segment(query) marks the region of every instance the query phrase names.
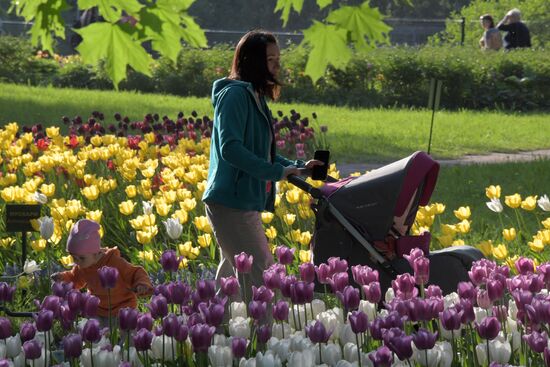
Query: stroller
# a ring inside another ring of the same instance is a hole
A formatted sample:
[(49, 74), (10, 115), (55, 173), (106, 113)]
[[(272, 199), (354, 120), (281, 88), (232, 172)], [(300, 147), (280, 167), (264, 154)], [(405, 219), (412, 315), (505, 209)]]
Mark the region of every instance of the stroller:
[(391, 281), (399, 274), (414, 273), (404, 256), (416, 247), (421, 248), (430, 261), (430, 276), (428, 284), (437, 284), (445, 294), (456, 291), (458, 282), (469, 280), (468, 272), (473, 262), (484, 257), (478, 249), (468, 246), (456, 246), (437, 251), (429, 252), (430, 234), (426, 232), (419, 236), (410, 236), (409, 232), (414, 222), (419, 205), (427, 205), (435, 186), (440, 165), (424, 152), (416, 152), (410, 156), (357, 177), (349, 177), (339, 181), (329, 176), (326, 184), (320, 188), (314, 187), (298, 176), (290, 176), (288, 181), (312, 195), (318, 202), (311, 206), (316, 214), (316, 223), (312, 243), (313, 261), (316, 266), (325, 262), (332, 256), (347, 260), (349, 267), (356, 265), (367, 265), (379, 271), (380, 284), (383, 294), (391, 285)]

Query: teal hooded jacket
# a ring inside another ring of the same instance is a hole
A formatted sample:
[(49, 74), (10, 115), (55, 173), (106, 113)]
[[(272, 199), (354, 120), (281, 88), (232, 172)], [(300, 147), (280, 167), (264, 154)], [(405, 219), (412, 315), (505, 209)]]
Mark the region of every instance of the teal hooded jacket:
[[(212, 100), (214, 108), (214, 121), (211, 141), (209, 170), (206, 188), (202, 200), (207, 203), (213, 203), (241, 210), (274, 211), (275, 182), (282, 179), (284, 167), (294, 165), (301, 167), (305, 164), (301, 161), (293, 161), (276, 154), (276, 146), (272, 124), (272, 116), (263, 97), (256, 98), (252, 83), (224, 78), (214, 82), (212, 92)], [(268, 194), (266, 187), (268, 181), (271, 181), (271, 189)]]

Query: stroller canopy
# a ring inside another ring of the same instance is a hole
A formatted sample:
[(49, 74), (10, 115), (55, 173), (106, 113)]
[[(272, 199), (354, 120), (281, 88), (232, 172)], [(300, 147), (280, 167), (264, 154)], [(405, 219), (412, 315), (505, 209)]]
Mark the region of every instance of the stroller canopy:
[(424, 152), (415, 152), (410, 156), (375, 170), (348, 182), (333, 193), (328, 199), (332, 205), (350, 221), (368, 240), (383, 241), (394, 225), (395, 217), (405, 217), (406, 233), (413, 223), (419, 205), (427, 205), (435, 186), (440, 165)]

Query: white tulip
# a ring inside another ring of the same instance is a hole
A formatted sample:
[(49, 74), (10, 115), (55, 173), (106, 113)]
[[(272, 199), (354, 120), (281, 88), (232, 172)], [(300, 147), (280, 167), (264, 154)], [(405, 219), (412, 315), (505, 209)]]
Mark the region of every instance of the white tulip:
[(323, 344), (321, 349), (322, 353), (323, 363), (325, 363), (329, 365), (335, 365), (338, 361), (342, 359), (342, 351), (339, 345), (337, 344), (329, 343), (327, 344)]
[[(511, 354), (511, 344), (507, 341), (503, 342), (497, 338), (489, 342), (489, 350), (490, 354), (491, 362), (496, 362), (500, 364), (505, 364), (509, 361)], [(476, 354), (479, 362), (482, 366), (487, 363), (487, 346), (486, 342), (482, 342), (476, 346)]]
[(35, 192), (33, 195), (33, 198), (37, 203), (42, 204), (46, 204), (48, 201), (47, 196), (39, 192)]
[(313, 318), (316, 318), (319, 313), (326, 311), (326, 307), (325, 302), (319, 299), (315, 299), (311, 302), (311, 306), (313, 309)]
[(278, 356), (282, 363), (285, 363), (288, 359), (290, 355), (291, 344), (291, 340), (287, 339), (279, 340), (273, 337), (268, 341), (267, 346), (269, 350), (273, 351), (274, 354)]
[(256, 362), (255, 358), (251, 358), (247, 360), (248, 359), (242, 358), (241, 359), (239, 362), (239, 367), (256, 367)]
[(212, 345), (216, 345), (222, 347), (230, 346), (230, 341), (225, 335), (219, 334), (214, 334), (213, 338), (213, 342)]
[(162, 222), (165, 226), (168, 236), (173, 240), (177, 240), (181, 235), (183, 230), (183, 226), (180, 223), (178, 219), (172, 218), (170, 218)]
[(283, 336), (283, 329), (285, 338), (289, 337), (291, 333), (291, 328), (289, 324), (285, 322), (282, 323), (284, 324), (278, 323), (274, 323), (272, 329), (272, 336), (276, 337), (278, 339), (284, 339)]
[(21, 350), (21, 353), (13, 359), (13, 365), (10, 365), (10, 367), (26, 367), (25, 364), (25, 357), (23, 352)]
[(129, 351), (130, 353), (130, 361), (129, 361), (133, 367), (143, 367), (143, 365), (141, 361), (137, 351), (135, 348), (136, 347), (130, 347)]
[(550, 211), (550, 200), (546, 194), (544, 195), (542, 195), (537, 201), (538, 206), (544, 211)]
[(444, 308), (446, 309), (451, 307), (459, 303), (460, 302), (460, 298), (458, 294), (456, 292), (452, 292), (444, 297)]
[(208, 355), (210, 363), (210, 366), (215, 367), (232, 367), (232, 361), (233, 357), (232, 352), (230, 347), (215, 345), (213, 345), (208, 348)]
[[(93, 347), (93, 360), (94, 366), (109, 367), (118, 367), (122, 359), (121, 350), (120, 346), (115, 345), (112, 351), (98, 347)], [(90, 350), (91, 349), (87, 348), (82, 351), (80, 358), (81, 365), (84, 367), (91, 367)]]
[(440, 326), (439, 330), (442, 337), (447, 340), (452, 340), (454, 335), (454, 339), (457, 340), (461, 337), (461, 335), (462, 326), (457, 330), (447, 330), (441, 326)]
[(230, 306), (230, 312), (231, 318), (238, 318), (236, 317), (246, 318), (248, 317), (246, 304), (243, 302), (232, 302)]
[(339, 338), (340, 343), (344, 345), (348, 343), (356, 343), (356, 334), (352, 331), (351, 326), (348, 322), (341, 328)]
[(21, 352), (22, 345), (19, 333), (15, 334), (17, 335), (5, 339), (6, 353), (6, 357), (9, 358), (13, 358), (19, 355)]
[(317, 316), (317, 320), (322, 322), (327, 331), (331, 332), (330, 340), (336, 340), (339, 338), (341, 329), (344, 323), (342, 314), (341, 309), (339, 313), (338, 310), (340, 309), (335, 308), (321, 313)]
[(451, 345), (449, 342), (443, 341), (445, 342), (438, 342), (434, 347), (439, 349), (440, 353), (440, 359), (438, 367), (450, 367), (452, 363), (453, 359), (453, 350)]
[(176, 348), (173, 338), (164, 336), (164, 344), (163, 341), (163, 336), (154, 336), (152, 340), (151, 349), (151, 354), (153, 358), (157, 359), (161, 359), (163, 354), (163, 343), (164, 345), (164, 358), (169, 361), (173, 360), (172, 355), (172, 348)]
[(508, 313), (509, 317), (515, 320), (517, 319), (517, 315), (518, 309), (516, 303), (513, 299), (510, 299), (508, 305)]
[(501, 213), (503, 210), (503, 206), (499, 199), (498, 198), (494, 198), (490, 200), (492, 201), (486, 202), (487, 207), (492, 211), (497, 213)]
[(393, 289), (391, 288), (392, 287), (388, 288), (385, 294), (385, 300), (387, 304), (391, 303), (391, 301), (395, 298), (395, 294)]
[(230, 336), (237, 337), (242, 337), (248, 339), (250, 339), (251, 330), (250, 329), (249, 320), (242, 317), (237, 317), (229, 320), (229, 332)]
[(287, 367), (315, 367), (315, 357), (314, 353), (312, 349), (301, 351), (293, 351), (289, 357)]
[(0, 360), (6, 358), (7, 350), (6, 344), (0, 343)]
[(46, 240), (50, 239), (54, 232), (54, 226), (53, 217), (44, 216), (42, 217), (41, 217), (37, 220), (39, 224), (41, 237)]
[[(34, 360), (33, 363), (37, 366), (41, 366), (45, 365), (45, 350), (46, 349), (42, 348), (40, 357)], [(51, 362), (52, 360), (52, 354), (49, 350), (48, 352), (48, 362)]]
[(482, 320), (486, 318), (488, 315), (487, 310), (483, 309), (479, 307), (474, 307), (475, 319), (475, 320), (478, 324), (482, 322)]
[(441, 351), (437, 348), (433, 348), (429, 350), (422, 350), (416, 349), (413, 344), (413, 359), (420, 365), (424, 367), (438, 367), (440, 361), (441, 355)]
[(274, 355), (272, 351), (266, 351), (265, 355), (261, 352), (258, 352), (255, 359), (256, 361), (256, 367), (281, 367), (282, 365), (280, 359), (275, 355)]
[(37, 261), (31, 260), (32, 261), (26, 260), (23, 269), (24, 273), (29, 275), (33, 274), (33, 273), (41, 270), (40, 265), (35, 262)]
[(357, 345), (354, 343), (349, 342), (344, 345), (343, 350), (343, 356), (346, 361), (352, 362), (357, 361)]
[(375, 319), (377, 315), (377, 309), (376, 305), (370, 302), (365, 300), (361, 300), (359, 306), (359, 311), (360, 311), (364, 312), (371, 321)]
[[(289, 322), (291, 327), (295, 330), (301, 330), (305, 329), (306, 323), (305, 325), (306, 317), (306, 308), (302, 305), (294, 305), (289, 311)], [(310, 317), (308, 321), (311, 321), (311, 317)]]
[(153, 203), (149, 201), (142, 201), (143, 208), (143, 212), (145, 215), (149, 215), (153, 213)]
[(518, 329), (518, 326), (516, 321), (509, 317), (507, 319), (507, 335), (509, 342), (511, 339), (511, 345), (513, 349), (513, 351), (515, 351), (519, 350), (521, 343), (521, 335)]
[(335, 366), (336, 367), (353, 367), (353, 364), (345, 360), (342, 360), (338, 362)]

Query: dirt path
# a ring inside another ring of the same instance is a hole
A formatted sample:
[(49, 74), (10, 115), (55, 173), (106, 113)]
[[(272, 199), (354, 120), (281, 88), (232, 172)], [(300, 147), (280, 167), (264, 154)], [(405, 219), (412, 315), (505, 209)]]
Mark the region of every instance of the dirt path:
[[(485, 155), (467, 155), (457, 159), (441, 160), (437, 161), (442, 165), (460, 165), (483, 164), (489, 164), (515, 162), (533, 161), (539, 159), (550, 159), (550, 149), (543, 149), (545, 150), (540, 150), (512, 153), (492, 153)], [(373, 170), (388, 163), (344, 163), (342, 164), (338, 164), (337, 167), (342, 177), (346, 176), (353, 172), (360, 172), (362, 173), (367, 170)]]

